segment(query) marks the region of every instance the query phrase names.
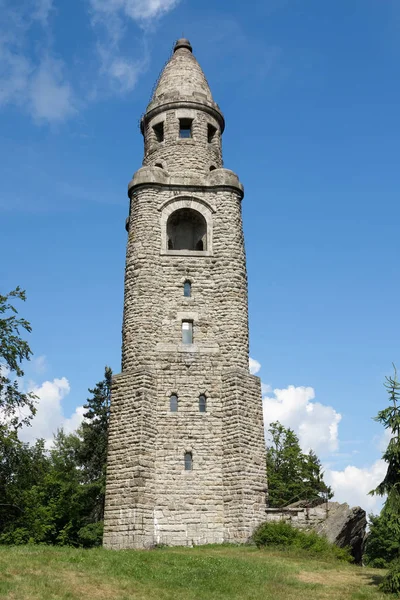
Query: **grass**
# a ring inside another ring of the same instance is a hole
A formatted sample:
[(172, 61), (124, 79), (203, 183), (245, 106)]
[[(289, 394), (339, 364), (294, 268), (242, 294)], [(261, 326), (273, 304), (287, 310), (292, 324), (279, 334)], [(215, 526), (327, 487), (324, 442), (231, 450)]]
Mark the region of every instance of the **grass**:
[(88, 550), (43, 546), (0, 547), (0, 598), (10, 600), (192, 600), (222, 600), (226, 599), (249, 600), (388, 600), (388, 596), (381, 593), (377, 586), (385, 571), (362, 568), (333, 560), (317, 558), (302, 551), (282, 551), (223, 545), (191, 548), (170, 548), (147, 551), (108, 551), (101, 548)]

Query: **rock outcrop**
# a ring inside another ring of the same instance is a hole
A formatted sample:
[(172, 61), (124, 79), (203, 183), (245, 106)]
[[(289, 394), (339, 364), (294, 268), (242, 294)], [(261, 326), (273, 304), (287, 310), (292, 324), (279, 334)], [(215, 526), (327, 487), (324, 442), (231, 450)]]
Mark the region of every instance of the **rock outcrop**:
[(356, 563), (361, 563), (364, 540), (366, 533), (367, 520), (365, 511), (360, 507), (349, 507), (347, 503), (328, 502), (327, 518), (323, 521), (314, 527), (315, 531), (320, 534), (325, 536), (330, 542), (334, 543), (340, 547), (350, 546)]
[(335, 502), (320, 503), (305, 501), (300, 501), (280, 509), (272, 508), (266, 508), (266, 521), (273, 521), (283, 520), (302, 530), (313, 530), (327, 538), (330, 542), (342, 547), (350, 546), (355, 562), (361, 563), (367, 523), (366, 512), (360, 507), (351, 508), (348, 504)]

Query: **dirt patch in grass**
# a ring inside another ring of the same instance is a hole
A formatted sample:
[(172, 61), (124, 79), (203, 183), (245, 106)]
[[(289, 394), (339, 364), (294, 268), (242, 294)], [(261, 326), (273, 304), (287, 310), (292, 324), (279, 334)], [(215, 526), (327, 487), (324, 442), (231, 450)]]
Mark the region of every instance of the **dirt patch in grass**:
[[(75, 594), (78, 599), (79, 597), (97, 600), (109, 600), (115, 597), (117, 591), (116, 586), (88, 578), (86, 574), (82, 573), (76, 573), (69, 571), (64, 571), (62, 574), (63, 585), (71, 592)], [(133, 589), (131, 593), (135, 593)]]

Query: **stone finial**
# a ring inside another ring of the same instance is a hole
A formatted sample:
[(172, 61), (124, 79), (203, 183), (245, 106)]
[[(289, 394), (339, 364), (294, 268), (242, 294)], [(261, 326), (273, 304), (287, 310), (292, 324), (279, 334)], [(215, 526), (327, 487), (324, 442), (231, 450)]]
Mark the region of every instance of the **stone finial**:
[(189, 40), (185, 38), (181, 38), (177, 40), (177, 41), (174, 48), (174, 52), (176, 52), (178, 49), (183, 48), (188, 49), (191, 53), (192, 51), (192, 47)]

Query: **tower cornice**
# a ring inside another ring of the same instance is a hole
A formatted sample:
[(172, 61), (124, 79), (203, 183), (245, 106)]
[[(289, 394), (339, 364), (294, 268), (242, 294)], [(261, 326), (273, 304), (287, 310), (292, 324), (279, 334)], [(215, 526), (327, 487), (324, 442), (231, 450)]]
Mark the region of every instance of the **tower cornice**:
[(233, 190), (239, 193), (241, 200), (244, 195), (244, 188), (238, 177), (233, 171), (222, 168), (213, 170), (207, 175), (206, 179), (203, 177), (170, 175), (165, 171), (158, 167), (148, 167), (143, 167), (137, 171), (128, 185), (128, 195), (130, 198), (136, 189), (146, 187), (153, 187), (166, 188), (172, 191), (180, 191), (184, 190), (191, 191), (209, 191), (225, 189)]
[(141, 133), (144, 135), (146, 124), (159, 114), (169, 110), (180, 109), (192, 109), (201, 110), (207, 113), (216, 119), (219, 124), (221, 129), (221, 133), (223, 133), (225, 126), (225, 120), (222, 113), (215, 103), (211, 105), (206, 104), (204, 101), (200, 102), (188, 100), (180, 100), (176, 101), (168, 102), (159, 105), (153, 108), (144, 114), (141, 119), (140, 124)]

